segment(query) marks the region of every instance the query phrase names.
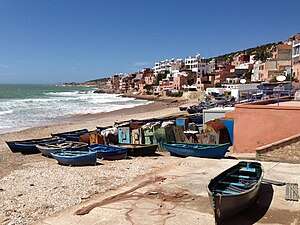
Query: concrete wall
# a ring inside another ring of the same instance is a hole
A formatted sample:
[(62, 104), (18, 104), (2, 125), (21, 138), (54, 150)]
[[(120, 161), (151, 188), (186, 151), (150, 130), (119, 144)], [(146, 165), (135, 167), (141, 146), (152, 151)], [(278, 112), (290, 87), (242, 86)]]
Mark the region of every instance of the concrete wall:
[[(300, 133), (300, 102), (298, 106), (276, 106), (266, 105), (268, 101), (261, 101), (256, 103), (237, 105), (234, 114), (234, 141), (233, 152), (255, 152), (256, 148), (269, 144)], [(269, 101), (268, 103), (273, 103)]]
[[(264, 154), (270, 152), (274, 151), (274, 150), (282, 148), (284, 152), (285, 150), (287, 153), (290, 149), (290, 145), (294, 144), (295, 143), (300, 142), (300, 134), (298, 134), (281, 140), (276, 142), (270, 143), (272, 144), (265, 145), (256, 149), (256, 159), (259, 160), (263, 160), (264, 158)], [(283, 160), (285, 159), (283, 158), (282, 158)]]

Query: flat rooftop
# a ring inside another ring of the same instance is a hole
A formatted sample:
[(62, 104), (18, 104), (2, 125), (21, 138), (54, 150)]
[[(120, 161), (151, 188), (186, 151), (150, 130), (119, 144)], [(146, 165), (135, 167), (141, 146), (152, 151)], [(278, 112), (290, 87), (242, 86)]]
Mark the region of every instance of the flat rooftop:
[[(282, 101), (284, 102), (280, 102), (279, 101), (279, 106), (289, 106), (296, 107), (300, 107), (300, 101)], [(278, 103), (274, 103), (270, 104), (267, 105), (276, 106), (278, 105)]]

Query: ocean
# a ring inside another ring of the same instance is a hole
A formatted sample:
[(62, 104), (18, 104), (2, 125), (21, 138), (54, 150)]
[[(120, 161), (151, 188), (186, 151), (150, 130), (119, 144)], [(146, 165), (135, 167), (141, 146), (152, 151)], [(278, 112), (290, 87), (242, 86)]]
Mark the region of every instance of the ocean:
[(81, 114), (93, 114), (102, 112), (106, 112), (148, 104), (150, 101), (139, 100), (132, 98), (124, 98), (116, 94), (106, 94), (92, 93), (98, 88), (89, 87), (67, 86), (43, 85), (0, 84), (0, 133), (22, 130), (28, 128), (44, 125), (55, 124), (67, 120), (71, 116)]

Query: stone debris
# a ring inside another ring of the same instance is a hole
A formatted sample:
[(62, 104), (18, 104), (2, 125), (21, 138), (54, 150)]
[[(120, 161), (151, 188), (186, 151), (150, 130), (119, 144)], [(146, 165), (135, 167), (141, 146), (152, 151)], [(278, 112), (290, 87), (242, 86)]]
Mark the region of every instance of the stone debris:
[(270, 161), (288, 162), (291, 163), (300, 163), (300, 142), (296, 142), (289, 145), (282, 147), (279, 148), (263, 154), (260, 156), (261, 160)]

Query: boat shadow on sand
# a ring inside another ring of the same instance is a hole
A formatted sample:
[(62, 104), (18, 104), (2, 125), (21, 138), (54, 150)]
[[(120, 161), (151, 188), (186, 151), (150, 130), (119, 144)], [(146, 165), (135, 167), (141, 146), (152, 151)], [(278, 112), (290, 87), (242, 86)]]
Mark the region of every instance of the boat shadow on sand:
[(251, 206), (244, 211), (237, 215), (219, 224), (226, 225), (250, 225), (254, 224), (264, 217), (268, 210), (272, 201), (274, 192), (273, 188), (271, 184), (266, 184), (262, 183), (256, 200)]
[(96, 162), (96, 164), (94, 165), (71, 165), (56, 163), (60, 166), (69, 167), (88, 167), (101, 166), (105, 164), (101, 162)]

